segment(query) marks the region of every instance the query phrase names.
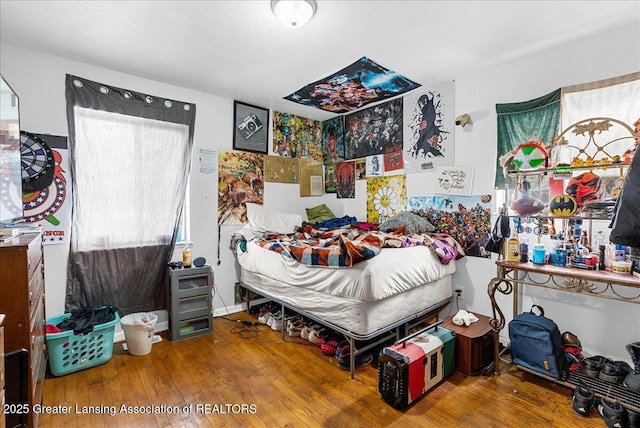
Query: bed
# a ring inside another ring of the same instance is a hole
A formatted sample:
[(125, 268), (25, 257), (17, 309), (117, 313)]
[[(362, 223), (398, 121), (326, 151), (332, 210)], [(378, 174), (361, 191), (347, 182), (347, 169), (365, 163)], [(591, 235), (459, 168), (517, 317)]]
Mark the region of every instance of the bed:
[[(355, 231), (358, 227), (351, 225), (347, 228), (323, 229), (322, 242), (326, 249), (327, 236), (346, 233), (357, 242), (382, 241), (379, 249), (374, 248), (375, 255), (367, 254), (356, 247), (357, 256), (363, 255), (361, 260), (336, 263), (344, 266), (334, 268), (313, 264), (308, 247), (301, 251), (297, 258), (288, 252), (299, 249), (300, 235), (309, 238), (314, 228), (294, 226), (291, 234), (291, 224), (303, 224), (295, 218), (280, 227), (262, 224), (256, 218), (255, 208), (251, 210), (248, 223), (236, 238), (234, 246), (240, 270), (239, 282), (242, 287), (282, 305), (282, 311), (290, 309), (343, 334), (350, 344), (350, 375), (354, 378), (355, 356), (385, 341), (405, 335), (413, 323), (428, 315), (434, 315), (451, 301), (452, 291), (451, 277), (456, 271), (455, 260), (464, 254), (458, 245), (458, 255), (443, 259), (443, 253), (420, 240), (436, 238), (438, 243), (455, 241), (442, 235), (406, 233), (403, 228), (400, 233), (388, 234), (377, 231)], [(282, 245), (288, 240), (295, 250), (283, 250)], [(278, 215), (281, 222), (282, 214)]]

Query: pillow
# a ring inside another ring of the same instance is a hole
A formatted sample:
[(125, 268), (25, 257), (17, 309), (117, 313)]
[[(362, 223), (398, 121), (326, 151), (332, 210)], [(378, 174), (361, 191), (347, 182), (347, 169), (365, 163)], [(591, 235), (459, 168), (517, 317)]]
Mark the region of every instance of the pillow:
[(385, 232), (394, 230), (406, 225), (405, 234), (418, 234), (426, 232), (432, 232), (436, 229), (433, 225), (423, 218), (413, 213), (404, 211), (385, 221), (380, 225), (379, 229), (384, 232)]
[(302, 216), (297, 214), (283, 213), (270, 210), (260, 205), (252, 203), (246, 203), (247, 213), (247, 218), (250, 226), (255, 230), (261, 232), (271, 232), (283, 234), (288, 233), (294, 233), (296, 226), (302, 225)]
[(327, 204), (322, 204), (315, 207), (307, 208), (306, 211), (309, 222), (313, 224), (329, 220), (336, 218), (335, 214), (325, 205)]

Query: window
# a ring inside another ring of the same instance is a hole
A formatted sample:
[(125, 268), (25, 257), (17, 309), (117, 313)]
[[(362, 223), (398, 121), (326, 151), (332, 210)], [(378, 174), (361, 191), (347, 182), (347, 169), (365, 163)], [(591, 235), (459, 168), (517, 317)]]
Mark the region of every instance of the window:
[(188, 224), (185, 205), (195, 118), (195, 106), (105, 85), (72, 76), (67, 76), (67, 113), (73, 183), (73, 202), (71, 244), (68, 268), (66, 310), (108, 304), (119, 307), (121, 314), (165, 308), (164, 276), (176, 239), (187, 239)]

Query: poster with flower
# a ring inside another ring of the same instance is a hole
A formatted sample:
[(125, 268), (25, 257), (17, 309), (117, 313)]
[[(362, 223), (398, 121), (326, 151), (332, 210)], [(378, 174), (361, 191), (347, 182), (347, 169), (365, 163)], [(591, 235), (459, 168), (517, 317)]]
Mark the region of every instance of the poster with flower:
[(402, 211), (404, 211), (407, 197), (406, 192), (405, 175), (376, 177), (367, 179), (367, 221), (370, 223), (379, 224), (392, 217)]

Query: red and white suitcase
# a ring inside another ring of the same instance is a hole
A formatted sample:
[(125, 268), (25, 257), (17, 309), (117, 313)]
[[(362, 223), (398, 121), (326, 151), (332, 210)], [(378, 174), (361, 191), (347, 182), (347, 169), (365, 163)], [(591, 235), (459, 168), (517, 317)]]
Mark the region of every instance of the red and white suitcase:
[(384, 400), (398, 409), (404, 409), (441, 381), (444, 377), (444, 344), (442, 338), (425, 332), (437, 325), (433, 325), (427, 328), (396, 342), (394, 345), (384, 348), (379, 358), (378, 367), (379, 371), (378, 382), (379, 392)]

